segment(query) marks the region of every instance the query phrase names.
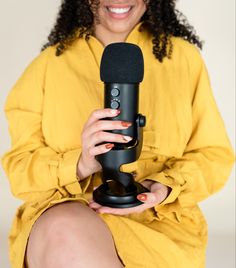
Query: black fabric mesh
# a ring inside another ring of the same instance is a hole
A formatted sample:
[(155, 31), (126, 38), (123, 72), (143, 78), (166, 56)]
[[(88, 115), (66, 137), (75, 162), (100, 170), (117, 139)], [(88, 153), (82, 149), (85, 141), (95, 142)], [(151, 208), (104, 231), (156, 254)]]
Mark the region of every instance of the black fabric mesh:
[(100, 76), (102, 81), (108, 83), (138, 83), (143, 80), (144, 70), (144, 64), (142, 52), (140, 48), (136, 45), (128, 43), (122, 42), (120, 43), (113, 43), (107, 46), (104, 51), (102, 56), (100, 70)]

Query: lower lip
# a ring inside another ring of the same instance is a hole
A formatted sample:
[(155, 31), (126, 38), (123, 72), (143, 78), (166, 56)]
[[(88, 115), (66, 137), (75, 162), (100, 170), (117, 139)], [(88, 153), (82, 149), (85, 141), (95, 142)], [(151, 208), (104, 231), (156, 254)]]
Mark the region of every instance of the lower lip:
[(124, 19), (125, 19), (129, 16), (132, 9), (132, 7), (131, 7), (128, 12), (120, 14), (114, 13), (110, 11), (107, 9), (108, 13), (111, 18), (118, 19), (118, 20), (121, 19), (119, 20)]

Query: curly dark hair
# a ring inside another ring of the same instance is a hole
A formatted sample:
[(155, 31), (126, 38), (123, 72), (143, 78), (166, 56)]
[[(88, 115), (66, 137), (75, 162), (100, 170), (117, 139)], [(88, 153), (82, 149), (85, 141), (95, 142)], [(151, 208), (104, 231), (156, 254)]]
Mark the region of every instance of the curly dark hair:
[[(160, 62), (166, 57), (170, 58), (173, 50), (173, 45), (170, 37), (180, 37), (199, 47), (201, 50), (202, 46), (202, 42), (196, 34), (195, 30), (188, 22), (185, 16), (181, 12), (176, 9), (176, 0), (143, 0), (147, 5), (147, 9), (141, 19), (142, 23), (140, 30), (148, 30), (153, 36), (153, 53)], [(92, 0), (92, 4), (89, 4), (89, 0), (63, 0), (61, 4), (55, 25), (48, 37), (48, 42), (42, 47), (42, 51), (49, 46), (56, 45), (56, 55), (58, 56), (62, 54), (65, 49), (73, 43), (73, 41), (84, 36), (87, 40), (93, 33), (93, 29), (94, 15), (99, 6), (99, 0)]]

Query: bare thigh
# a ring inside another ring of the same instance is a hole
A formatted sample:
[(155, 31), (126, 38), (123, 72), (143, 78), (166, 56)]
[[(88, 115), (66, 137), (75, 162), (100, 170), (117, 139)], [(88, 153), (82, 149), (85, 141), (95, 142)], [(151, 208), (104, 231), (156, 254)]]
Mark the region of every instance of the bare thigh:
[(121, 263), (117, 254), (112, 236), (107, 226), (101, 218), (92, 210), (88, 207), (78, 202), (68, 202), (59, 204), (49, 209), (42, 214), (33, 226), (28, 242), (26, 254), (26, 261), (28, 268), (37, 268), (41, 267), (48, 268), (63, 268), (67, 267), (74, 268), (95, 268), (111, 268), (109, 267), (118, 268), (124, 267)]

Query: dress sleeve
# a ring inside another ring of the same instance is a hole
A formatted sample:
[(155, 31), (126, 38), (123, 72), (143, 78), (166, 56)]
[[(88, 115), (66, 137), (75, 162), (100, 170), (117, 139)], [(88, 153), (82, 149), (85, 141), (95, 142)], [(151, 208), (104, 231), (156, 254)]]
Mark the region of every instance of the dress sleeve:
[(43, 193), (58, 190), (63, 192), (71, 184), (75, 184), (73, 188), (78, 194), (82, 191), (76, 175), (76, 168), (78, 159), (81, 152), (81, 148), (77, 148), (73, 150), (62, 153), (57, 152), (48, 146), (45, 141), (42, 131), (42, 114), (44, 94), (44, 89), (45, 77), (47, 70), (47, 64), (50, 52), (52, 48), (49, 48), (44, 51), (27, 67), (25, 71), (11, 91), (7, 99), (5, 106), (5, 110), (9, 125), (9, 130), (11, 137), (11, 141), (12, 145), (10, 150), (3, 156), (2, 161), (3, 167), (9, 179), (12, 193), (18, 198), (28, 201), (37, 198)]
[(190, 85), (194, 90), (192, 96), (192, 132), (183, 154), (180, 158), (172, 157), (166, 161), (164, 170), (162, 172), (153, 174), (141, 180), (150, 179), (169, 186), (172, 190), (166, 200), (155, 208), (160, 215), (170, 212), (175, 212), (178, 219), (180, 218), (182, 208), (191, 206), (201, 201), (222, 188), (230, 174), (234, 161), (234, 154), (225, 130), (224, 124), (214, 99), (211, 88), (207, 70), (201, 56), (197, 53), (196, 60), (189, 66), (190, 81)]

